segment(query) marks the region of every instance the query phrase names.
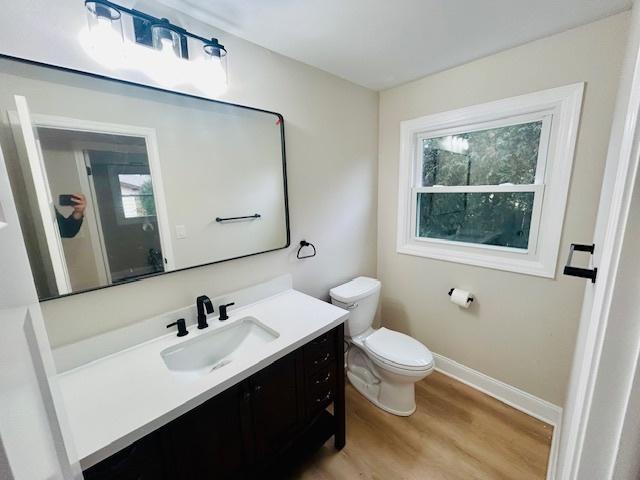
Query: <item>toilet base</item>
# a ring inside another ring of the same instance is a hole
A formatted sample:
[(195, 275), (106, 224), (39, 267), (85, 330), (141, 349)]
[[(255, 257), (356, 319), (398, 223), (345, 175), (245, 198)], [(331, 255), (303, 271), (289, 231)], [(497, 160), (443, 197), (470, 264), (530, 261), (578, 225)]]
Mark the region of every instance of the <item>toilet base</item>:
[(416, 411), (414, 383), (410, 383), (397, 385), (393, 385), (380, 381), (376, 383), (368, 383), (350, 370), (347, 370), (346, 375), (350, 382), (358, 392), (378, 407), (387, 412), (399, 416), (410, 416)]

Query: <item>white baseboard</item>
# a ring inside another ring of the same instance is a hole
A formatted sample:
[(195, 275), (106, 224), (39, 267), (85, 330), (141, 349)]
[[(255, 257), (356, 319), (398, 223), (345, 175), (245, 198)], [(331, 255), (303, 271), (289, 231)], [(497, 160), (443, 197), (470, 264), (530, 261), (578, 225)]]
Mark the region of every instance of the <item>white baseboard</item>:
[(461, 364), (439, 354), (433, 353), (435, 361), (435, 369), (440, 372), (492, 397), (516, 409), (553, 426), (554, 429), (548, 463), (547, 480), (553, 480), (555, 476), (556, 466), (558, 455), (561, 422), (562, 418), (562, 408), (551, 403)]
[(561, 423), (562, 408), (512, 386), (481, 373), (441, 355), (433, 353), (436, 370), (490, 396), (531, 416), (556, 427)]

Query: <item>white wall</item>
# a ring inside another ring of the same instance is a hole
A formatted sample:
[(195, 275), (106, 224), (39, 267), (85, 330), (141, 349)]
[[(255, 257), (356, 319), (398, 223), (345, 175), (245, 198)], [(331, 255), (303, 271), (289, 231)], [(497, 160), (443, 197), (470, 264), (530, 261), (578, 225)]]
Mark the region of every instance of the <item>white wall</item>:
[[(465, 365), (558, 405), (563, 405), (575, 341), (584, 284), (582, 280), (562, 276), (559, 266), (554, 280), (405, 255), (396, 254), (396, 216), (400, 122), (407, 119), (583, 81), (587, 83), (573, 173), (560, 249), (559, 264), (565, 261), (569, 242), (589, 242), (592, 237), (615, 98), (625, 44), (629, 13), (624, 13), (509, 50), (380, 93), (379, 119), (378, 274), (383, 283), (382, 302), (382, 320), (388, 326), (409, 333), (422, 341), (434, 351)], [(447, 291), (452, 287), (464, 288), (474, 293), (478, 298), (470, 310), (460, 310), (449, 302)]]
[[(45, 302), (43, 308), (52, 345), (60, 345), (119, 327), (159, 313), (189, 304), (200, 294), (214, 295), (244, 287), (286, 272), (293, 273), (295, 288), (319, 297), (326, 297), (331, 286), (360, 274), (376, 275), (376, 227), (377, 165), (376, 163), (378, 94), (202, 24), (183, 15), (162, 9), (155, 4), (143, 5), (138, 2), (134, 7), (167, 17), (203, 36), (217, 35), (229, 51), (229, 89), (221, 99), (283, 113), (285, 120), (292, 244), (289, 249), (161, 277), (68, 298)], [(78, 32), (85, 26), (86, 18), (82, 2), (74, 0), (57, 1), (33, 0), (28, 2), (11, 2), (5, 5), (0, 20), (0, 43), (3, 53), (95, 72), (116, 75), (103, 69), (86, 55), (77, 40)], [(296, 243), (303, 238), (315, 243), (318, 249), (318, 258), (304, 261), (295, 260)], [(145, 76), (129, 73), (126, 79), (148, 82)], [(48, 22), (41, 22), (44, 14)]]

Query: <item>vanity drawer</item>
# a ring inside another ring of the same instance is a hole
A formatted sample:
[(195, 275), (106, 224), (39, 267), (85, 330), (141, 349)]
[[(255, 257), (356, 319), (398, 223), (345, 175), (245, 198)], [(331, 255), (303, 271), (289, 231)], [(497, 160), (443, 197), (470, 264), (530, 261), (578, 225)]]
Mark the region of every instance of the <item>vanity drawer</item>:
[(307, 380), (307, 391), (312, 394), (324, 391), (328, 388), (333, 388), (335, 385), (335, 365), (332, 364), (328, 367), (317, 371), (310, 375)]
[(314, 372), (309, 374), (306, 379), (306, 403), (308, 412), (313, 415), (327, 407), (334, 400), (336, 381), (336, 371), (335, 362), (331, 362), (329, 365)]
[(335, 392), (335, 384), (328, 383), (321, 387), (309, 390), (307, 398), (307, 406), (311, 414), (314, 414), (321, 410), (323, 410), (334, 400)]
[(333, 330), (318, 337), (307, 344), (304, 348), (304, 353), (305, 367), (308, 372), (313, 372), (331, 364), (335, 358), (336, 343), (335, 331)]

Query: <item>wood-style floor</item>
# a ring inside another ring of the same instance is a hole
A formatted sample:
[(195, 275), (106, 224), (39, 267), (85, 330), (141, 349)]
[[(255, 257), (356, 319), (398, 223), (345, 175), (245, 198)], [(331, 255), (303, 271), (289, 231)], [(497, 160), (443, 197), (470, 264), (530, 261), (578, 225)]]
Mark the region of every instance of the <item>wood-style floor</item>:
[(437, 480), (534, 480), (544, 479), (552, 435), (552, 427), (446, 376), (436, 372), (416, 385), (417, 412), (406, 418), (394, 416), (378, 409), (349, 385), (347, 389), (347, 445), (341, 452), (334, 451), (331, 440), (298, 468), (292, 477), (307, 480), (373, 479), (380, 480), (404, 479)]

